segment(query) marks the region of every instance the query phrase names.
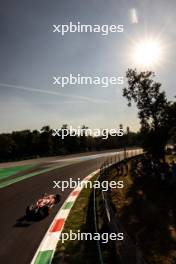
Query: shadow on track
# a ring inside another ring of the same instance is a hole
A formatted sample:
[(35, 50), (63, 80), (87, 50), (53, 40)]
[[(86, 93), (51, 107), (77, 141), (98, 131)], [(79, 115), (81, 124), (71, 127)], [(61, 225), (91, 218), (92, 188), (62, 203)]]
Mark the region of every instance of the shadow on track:
[(14, 227), (21, 228), (19, 227), (24, 228), (25, 228), (30, 226), (36, 223), (37, 222), (41, 221), (47, 217), (48, 216), (45, 216), (41, 218), (32, 218), (30, 219), (25, 215), (16, 220), (16, 223), (12, 226)]

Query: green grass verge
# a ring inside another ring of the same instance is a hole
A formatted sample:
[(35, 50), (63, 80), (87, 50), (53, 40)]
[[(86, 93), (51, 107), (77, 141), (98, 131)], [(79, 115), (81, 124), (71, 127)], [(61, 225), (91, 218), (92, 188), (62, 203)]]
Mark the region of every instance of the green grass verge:
[(16, 178), (12, 178), (5, 180), (7, 179), (5, 179), (1, 181), (0, 179), (0, 189), (3, 188), (4, 188), (12, 184), (15, 184), (16, 183), (27, 179), (41, 174), (44, 173), (55, 170), (59, 168), (61, 168), (67, 166), (66, 164), (64, 164), (56, 166), (43, 169), (39, 170), (35, 171), (37, 172), (28, 173), (24, 173), (24, 175), (15, 177)]
[[(119, 219), (123, 225), (128, 234), (132, 239), (134, 243), (138, 240), (138, 245), (147, 263), (154, 264), (175, 264), (176, 256), (175, 243), (176, 241), (175, 222), (174, 218), (175, 214), (175, 195), (171, 187), (163, 184), (150, 177), (150, 173), (147, 177), (136, 179), (134, 176), (134, 169), (130, 160), (129, 165), (130, 169), (128, 175), (124, 177), (120, 177), (116, 175), (116, 172), (112, 172), (111, 177), (116, 178), (116, 180), (124, 180), (124, 186), (123, 191), (114, 189), (113, 190), (111, 198), (114, 205), (117, 211)], [(166, 159), (172, 161), (173, 157), (166, 157)], [(172, 229), (169, 227), (172, 226)]]
[(19, 172), (24, 171), (28, 169), (33, 167), (35, 165), (22, 165), (24, 166), (19, 166), (4, 168), (0, 168), (0, 180), (3, 180)]
[[(70, 264), (75, 263), (79, 264), (84, 263), (89, 263), (94, 264), (92, 263), (97, 263), (97, 250), (95, 241), (82, 241), (76, 240), (72, 241), (68, 240), (63, 243), (59, 242), (56, 249), (52, 264), (61, 263), (66, 263)], [(66, 221), (64, 228), (63, 233), (69, 233), (70, 229), (71, 230), (76, 233), (79, 229), (82, 232), (90, 232), (89, 228), (90, 228), (92, 224), (91, 222), (93, 219), (93, 215), (89, 208), (90, 202), (92, 198), (92, 189), (88, 188), (84, 188), (81, 192), (71, 211), (69, 216)], [(92, 180), (93, 181), (97, 179), (97, 174)]]

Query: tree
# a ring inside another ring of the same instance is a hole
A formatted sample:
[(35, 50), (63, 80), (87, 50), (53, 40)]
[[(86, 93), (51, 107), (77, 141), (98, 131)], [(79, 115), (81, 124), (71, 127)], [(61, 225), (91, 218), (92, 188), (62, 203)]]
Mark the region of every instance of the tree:
[(52, 131), (48, 125), (47, 126), (43, 126), (41, 129), (40, 138), (40, 155), (43, 156), (48, 156), (52, 155), (53, 149), (52, 132)]
[(173, 118), (173, 111), (171, 111), (172, 103), (167, 100), (165, 92), (160, 92), (161, 84), (157, 82), (154, 82), (153, 78), (155, 77), (154, 73), (150, 71), (146, 71), (138, 73), (136, 69), (128, 69), (126, 75), (128, 84), (128, 88), (123, 88), (123, 96), (127, 98), (128, 102), (128, 106), (131, 106), (133, 100), (138, 108), (138, 116), (140, 120), (141, 127), (141, 131), (143, 138), (143, 144), (144, 148), (150, 152), (155, 158), (164, 158), (165, 148), (169, 135), (169, 132), (173, 125), (168, 119)]
[(17, 146), (15, 141), (12, 139), (11, 134), (1, 134), (0, 137), (0, 162), (12, 160), (11, 159), (12, 156), (15, 157), (16, 150)]

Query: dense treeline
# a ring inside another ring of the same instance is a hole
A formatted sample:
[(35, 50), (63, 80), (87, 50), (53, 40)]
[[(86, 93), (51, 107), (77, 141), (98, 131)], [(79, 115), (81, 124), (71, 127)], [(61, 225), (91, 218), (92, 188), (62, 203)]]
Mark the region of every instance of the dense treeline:
[(48, 126), (44, 126), (40, 131), (36, 130), (31, 131), (29, 130), (17, 131), (10, 133), (0, 134), (0, 162), (8, 161), (12, 161), (32, 158), (48, 156), (59, 155), (74, 153), (84, 152), (89, 151), (96, 151), (117, 148), (135, 146), (141, 146), (140, 134), (136, 133), (130, 132), (128, 127), (124, 135), (120, 137), (116, 136), (110, 136), (106, 139), (102, 139), (102, 137), (83, 136), (77, 137), (79, 136), (68, 136), (63, 139), (59, 137), (52, 136), (52, 129)]

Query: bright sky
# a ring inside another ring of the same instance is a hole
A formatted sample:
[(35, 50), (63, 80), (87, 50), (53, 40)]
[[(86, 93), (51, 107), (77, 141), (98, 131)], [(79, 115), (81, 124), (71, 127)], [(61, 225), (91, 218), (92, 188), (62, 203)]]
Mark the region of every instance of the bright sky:
[[(174, 100), (175, 90), (176, 34), (175, 26), (176, 16), (176, 0), (108, 0), (74, 0), (70, 1), (62, 0), (29, 0), (1, 0), (0, 13), (0, 108), (0, 132), (9, 132), (13, 130), (30, 129), (38, 129), (47, 124), (53, 128), (57, 128), (66, 123), (75, 127), (84, 124), (92, 128), (113, 128), (122, 123), (126, 126), (130, 126), (133, 131), (139, 128), (136, 107), (128, 108), (126, 101), (122, 96), (122, 89), (125, 85), (110, 86), (106, 88), (89, 86), (69, 86), (62, 88), (57, 88), (52, 85), (52, 76), (59, 76), (79, 73), (86, 76), (125, 76), (126, 70), (130, 67), (146, 68), (154, 70), (159, 81), (163, 84), (163, 88), (170, 99)], [(114, 33), (108, 36), (92, 33), (68, 33), (64, 37), (52, 33), (52, 24), (68, 24), (69, 20), (75, 23), (79, 21), (83, 24), (124, 24), (124, 33)]]

